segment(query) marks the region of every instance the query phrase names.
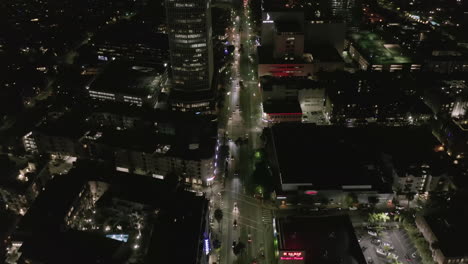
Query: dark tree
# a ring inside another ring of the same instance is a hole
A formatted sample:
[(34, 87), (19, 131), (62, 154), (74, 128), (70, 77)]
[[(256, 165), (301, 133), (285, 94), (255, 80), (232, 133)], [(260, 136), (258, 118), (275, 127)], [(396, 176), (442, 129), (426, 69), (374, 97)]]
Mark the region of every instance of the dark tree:
[(215, 249), (219, 249), (221, 246), (221, 242), (217, 239), (216, 238), (213, 242), (213, 248)]
[(223, 213), (221, 209), (219, 208), (217, 208), (214, 213), (214, 216), (217, 221), (219, 225), (220, 231), (221, 229), (221, 228), (220, 224), (223, 217)]
[(239, 242), (234, 246), (233, 251), (235, 255), (237, 255), (241, 254), (246, 247), (244, 243), (243, 242)]

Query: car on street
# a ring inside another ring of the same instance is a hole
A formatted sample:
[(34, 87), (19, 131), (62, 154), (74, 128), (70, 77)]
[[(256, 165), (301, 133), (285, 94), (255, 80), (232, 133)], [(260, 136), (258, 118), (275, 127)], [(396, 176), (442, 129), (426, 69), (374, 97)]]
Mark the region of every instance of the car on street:
[(372, 236), (377, 237), (377, 233), (374, 231), (369, 230), (368, 233), (368, 234)]
[(235, 240), (232, 242), (232, 247), (233, 249), (236, 245), (237, 244)]
[(248, 234), (248, 242), (251, 243), (252, 241), (251, 234)]
[(234, 220), (233, 223), (234, 230), (235, 229), (237, 228), (237, 220)]

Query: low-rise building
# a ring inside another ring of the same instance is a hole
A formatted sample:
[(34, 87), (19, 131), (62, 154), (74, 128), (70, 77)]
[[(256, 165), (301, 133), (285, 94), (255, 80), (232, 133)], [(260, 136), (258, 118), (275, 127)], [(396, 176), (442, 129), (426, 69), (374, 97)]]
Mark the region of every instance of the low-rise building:
[(168, 78), (167, 74), (167, 64), (147, 64), (119, 61), (107, 64), (91, 83), (86, 88), (90, 97), (95, 100), (103, 101), (122, 102), (139, 106), (146, 105), (150, 107), (156, 107), (159, 95), (166, 84)]
[[(315, 81), (305, 78), (288, 78), (284, 77), (280, 78), (276, 78), (269, 76), (260, 77), (260, 86), (262, 93), (262, 97), (264, 104), (264, 108), (267, 113), (268, 104), (272, 105), (279, 104), (294, 105), (297, 100), (299, 103), (302, 114), (302, 122), (307, 123), (311, 123), (324, 124), (328, 123), (327, 115), (329, 106), (327, 103), (325, 90), (324, 86)], [(297, 116), (291, 117), (296, 121)], [(294, 110), (298, 113), (300, 111)]]
[(56, 177), (52, 180), (33, 206), (18, 224), (17, 229), (11, 239), (9, 259), (17, 258), (17, 263), (104, 263), (108, 264), (131, 263), (153, 263), (158, 260), (169, 264), (179, 252), (184, 251), (177, 258), (179, 263), (207, 264), (211, 241), (208, 216), (208, 201), (203, 197), (176, 187), (167, 182), (143, 176), (117, 172), (108, 167), (90, 162), (78, 163), (67, 175)]
[(463, 118), (466, 114), (468, 107), (468, 101), (467, 97), (468, 91), (468, 87), (466, 84), (465, 80), (442, 80), (434, 83), (433, 86), (426, 90), (424, 96), (424, 101), (431, 109), (435, 115), (439, 115), (444, 116), (455, 118)]
[(211, 184), (214, 178), (214, 160), (216, 143), (216, 139), (205, 136), (198, 136), (189, 134), (185, 136), (179, 134), (173, 135), (149, 133), (141, 130), (123, 130), (119, 131), (113, 130), (85, 134), (81, 140), (82, 144), (86, 145), (89, 152), (89, 156), (95, 159), (110, 159), (115, 161), (115, 169), (119, 171), (128, 172), (163, 179), (172, 173), (182, 176), (187, 184), (196, 186), (207, 185)]
[(329, 100), (326, 100), (326, 92), (324, 88), (318, 88), (314, 89), (308, 89), (300, 90), (298, 94), (298, 99), (303, 113), (302, 120), (303, 123), (328, 124), (329, 124), (329, 114), (330, 104)]
[(267, 156), (276, 185), (276, 191), (277, 199), (281, 200), (300, 199), (301, 201), (329, 205), (342, 206), (346, 197), (351, 193), (356, 194), (359, 203), (367, 204), (377, 199), (377, 203), (385, 204), (392, 201), (393, 193), (389, 180), (390, 176), (385, 174), (384, 170), (379, 164), (377, 154), (369, 147), (372, 143), (368, 142), (367, 138), (375, 134), (375, 131), (366, 131), (362, 129), (350, 129), (327, 126), (318, 126), (314, 124), (284, 123), (275, 125), (267, 131)]
[(263, 119), (267, 122), (272, 124), (276, 123), (291, 122), (302, 122), (302, 110), (298, 101), (294, 100), (295, 101), (268, 101), (263, 104)]
[(458, 215), (457, 216), (453, 215), (450, 216), (446, 215), (416, 215), (416, 225), (430, 246), (432, 252), (432, 256), (435, 262), (439, 264), (464, 263), (468, 263), (468, 248), (467, 244), (463, 242), (468, 235), (468, 230), (466, 227), (466, 217)]
[(258, 60), (259, 58), (258, 73), (259, 77), (265, 76), (284, 77), (303, 77), (314, 78), (317, 73), (323, 71), (330, 72), (339, 71), (344, 69), (344, 61), (334, 48), (327, 46), (307, 47), (302, 54), (298, 55), (293, 54), (291, 57), (285, 57), (286, 55), (279, 57), (273, 57), (272, 55), (274, 50), (269, 47), (258, 46)]
[(61, 156), (68, 156), (112, 161), (117, 170), (162, 178), (171, 173), (180, 174), (188, 184), (193, 184), (197, 186), (211, 184), (214, 178), (214, 165), (216, 144), (217, 124), (214, 116), (202, 115), (193, 116), (189, 114), (168, 112), (151, 109), (147, 111), (141, 110), (141, 115), (135, 115), (138, 111), (126, 113), (122, 107), (120, 112), (112, 108), (96, 108), (98, 111), (89, 117), (75, 114), (67, 114), (57, 119), (48, 119), (34, 129), (28, 137), (28, 142), (34, 142), (37, 146), (37, 153)]
[(391, 72), (402, 71), (412, 72), (421, 70), (421, 64), (414, 61), (411, 57), (404, 55), (404, 51), (398, 44), (386, 43), (382, 38), (382, 37), (374, 33), (362, 31), (362, 32), (350, 34), (345, 45), (347, 48), (352, 59), (358, 63), (361, 70), (378, 71), (387, 71)]
[(97, 33), (91, 41), (91, 45), (95, 50), (98, 60), (108, 62), (115, 60), (128, 60), (138, 62), (169, 63), (169, 51), (168, 38), (167, 34), (161, 33), (155, 33), (153, 28), (149, 25), (138, 23), (128, 20), (121, 20), (119, 23), (105, 27), (102, 31)]
[(291, 263), (300, 264), (323, 263), (337, 263), (339, 262), (364, 264), (366, 261), (359, 244), (354, 229), (348, 215), (342, 215), (340, 216), (312, 217), (295, 217), (279, 218), (274, 220), (273, 231), (275, 236), (278, 241), (279, 259), (278, 264), (284, 264)]

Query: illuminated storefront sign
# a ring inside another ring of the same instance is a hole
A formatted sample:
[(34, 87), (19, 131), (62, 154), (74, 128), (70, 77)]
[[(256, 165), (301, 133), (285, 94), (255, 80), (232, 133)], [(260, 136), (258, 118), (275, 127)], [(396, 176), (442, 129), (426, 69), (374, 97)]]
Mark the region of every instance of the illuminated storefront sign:
[(125, 234), (108, 234), (110, 235), (106, 235), (106, 237), (114, 240), (125, 242), (129, 241), (128, 240), (129, 235)]
[(305, 252), (303, 251), (280, 251), (279, 255), (280, 261), (279, 263), (294, 263), (301, 264), (305, 262)]
[(206, 255), (208, 255), (210, 252), (210, 246), (209, 239), (205, 239), (204, 242), (204, 250)]

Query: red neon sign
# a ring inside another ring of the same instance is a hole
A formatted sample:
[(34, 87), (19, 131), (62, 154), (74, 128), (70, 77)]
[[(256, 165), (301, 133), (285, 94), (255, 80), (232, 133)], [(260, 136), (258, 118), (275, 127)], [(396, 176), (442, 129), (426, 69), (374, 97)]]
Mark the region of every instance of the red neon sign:
[(302, 257), (280, 257), (281, 260), (304, 260), (304, 258)]
[(301, 252), (283, 252), (281, 257), (279, 258), (282, 260), (304, 260), (303, 253)]
[(299, 257), (302, 256), (302, 252), (283, 252), (283, 256), (295, 257)]

